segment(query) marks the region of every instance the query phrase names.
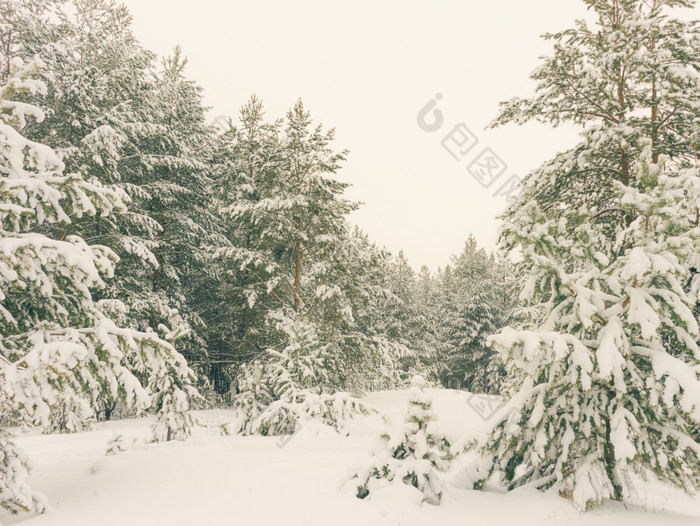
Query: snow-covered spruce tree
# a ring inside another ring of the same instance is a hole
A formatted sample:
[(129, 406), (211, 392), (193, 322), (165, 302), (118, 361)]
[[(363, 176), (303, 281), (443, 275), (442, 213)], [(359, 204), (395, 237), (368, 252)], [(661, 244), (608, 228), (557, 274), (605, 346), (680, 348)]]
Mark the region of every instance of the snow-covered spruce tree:
[(442, 322), (444, 314), (440, 304), (440, 283), (439, 274), (433, 274), (425, 264), (420, 270), (416, 279), (416, 296), (419, 307), (422, 311), (422, 323), (423, 327), (420, 342), (419, 356), (421, 361), (425, 364), (426, 370), (424, 376), (429, 380), (433, 380), (439, 383), (440, 379), (439, 373), (442, 368), (442, 357), (445, 349), (445, 345), (443, 337)]
[(660, 155), (656, 164), (650, 143), (631, 173), (634, 186), (616, 184), (617, 203), (631, 220), (610, 247), (604, 228), (592, 218), (571, 228), (565, 219), (549, 220), (534, 201), (504, 226), (503, 238), (510, 249), (520, 248), (530, 276), (520, 298), (530, 306), (529, 329), (508, 329), (491, 339), (511, 369), (513, 414), (494, 428), (481, 450), (495, 461), (487, 476), (497, 472), (510, 489), (525, 484), (556, 489), (583, 509), (607, 499), (635, 501), (635, 483), (645, 475), (667, 481), (690, 492), (700, 487), (700, 444), (697, 439), (700, 422), (700, 353), (697, 345), (698, 325), (693, 313), (694, 303), (683, 288), (689, 277), (687, 265), (700, 249), (700, 231), (697, 218), (700, 201), (700, 179), (696, 170), (665, 171), (665, 156)]
[(441, 474), (449, 469), (450, 462), (453, 458), (448, 440), (434, 429), (435, 418), (432, 411), (432, 401), (429, 395), (424, 391), (425, 381), (422, 377), (414, 377), (405, 423), (398, 429), (388, 430), (380, 436), (380, 443), (373, 453), (373, 459), (370, 466), (353, 474), (348, 484), (356, 491), (356, 497), (363, 499), (389, 483), (400, 481), (416, 488), (424, 494), (423, 501), (436, 505), (440, 503), (444, 486)]
[[(40, 233), (44, 224), (70, 224), (71, 218), (92, 215), (108, 216), (125, 211), (121, 192), (75, 174), (65, 174), (63, 162), (52, 149), (23, 137), (17, 130), (24, 127), (28, 118), (43, 119), (43, 112), (31, 104), (12, 102), (19, 92), (44, 93), (46, 85), (31, 78), (41, 63), (24, 64), (19, 58), (1, 62), (10, 66), (5, 81), (0, 88), (0, 426), (23, 424), (50, 426), (53, 415), (71, 412), (70, 421), (74, 423), (94, 418), (98, 403), (104, 400), (119, 400), (127, 406), (145, 410), (168, 381), (178, 386), (171, 391), (180, 399), (191, 392), (192, 373), (174, 348), (155, 334), (120, 328), (100, 310), (100, 304), (92, 299), (91, 289), (103, 286), (102, 276), (111, 276), (118, 256), (104, 246), (87, 244), (82, 238), (70, 234), (58, 240)], [(26, 487), (26, 461), (19, 455), (7, 432), (3, 430), (0, 477), (4, 491), (0, 495), (0, 505), (12, 511), (38, 509), (37, 501)], [(142, 373), (148, 379), (145, 388), (131, 372), (128, 362), (140, 364)], [(164, 404), (159, 416), (161, 420), (185, 409), (182, 404), (175, 408)]]
[(398, 255), (389, 259), (385, 269), (387, 288), (392, 293), (384, 307), (387, 311), (386, 321), (387, 325), (386, 329), (389, 336), (396, 341), (400, 341), (405, 344), (412, 345), (413, 337), (419, 333), (422, 327), (418, 318), (421, 314), (417, 300), (416, 277), (415, 272), (404, 255), (403, 251), (399, 251)]
[(401, 250), (398, 255), (389, 257), (383, 264), (383, 281), (385, 290), (384, 299), (375, 315), (383, 324), (383, 331), (387, 339), (408, 350), (400, 360), (399, 365), (403, 377), (406, 381), (415, 375), (430, 376), (431, 367), (435, 364), (435, 342), (431, 335), (426, 307), (420, 303), (417, 276)]
[[(369, 241), (368, 236), (356, 228), (343, 244), (337, 267), (334, 269), (335, 281), (344, 293), (352, 312), (352, 319), (340, 323), (339, 350), (344, 354), (346, 389), (356, 392), (395, 388), (406, 383), (414, 373), (427, 372), (432, 353), (421, 331), (425, 326), (414, 322), (410, 323), (412, 333), (403, 333), (396, 328), (412, 316), (422, 322), (426, 319), (415, 316), (416, 301), (410, 303), (400, 296), (403, 291), (412, 294), (415, 285), (410, 267), (406, 267), (410, 272), (410, 286), (400, 292), (394, 283), (396, 258)], [(407, 314), (400, 322), (393, 315), (402, 309)]]

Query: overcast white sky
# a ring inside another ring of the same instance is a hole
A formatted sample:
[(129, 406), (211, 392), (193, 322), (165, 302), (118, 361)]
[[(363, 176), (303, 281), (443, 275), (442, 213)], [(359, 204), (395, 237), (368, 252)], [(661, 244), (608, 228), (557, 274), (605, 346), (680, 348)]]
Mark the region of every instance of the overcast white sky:
[[(324, 0), (122, 0), (134, 14), (134, 31), (145, 47), (163, 56), (180, 44), (190, 61), (187, 74), (205, 89), (205, 103), (212, 107), (211, 117), (236, 114), (253, 92), (264, 100), (269, 118), (282, 116), (300, 96), (316, 121), (337, 129), (337, 148), (351, 150), (340, 176), (353, 185), (347, 196), (364, 204), (352, 219), (378, 243), (395, 252), (402, 248), (415, 269), (424, 263), (434, 269), (447, 263), (451, 254), (459, 252), (470, 232), (489, 250), (496, 246), (498, 222), (495, 218), (505, 207), (505, 198), (491, 195), (512, 175), (522, 175), (577, 140), (573, 129), (551, 130), (537, 124), (484, 131), (485, 126), (496, 116), (499, 101), (531, 94), (535, 85), (527, 77), (551, 47), (538, 36), (571, 26), (573, 20), (587, 15), (582, 0), (355, 0), (351, 2)], [(488, 146), (508, 165), (507, 171), (486, 190), (467, 170), (467, 166)], [(459, 162), (442, 146), (442, 140), (460, 123), (464, 123), (480, 140)], [(441, 130), (426, 133), (417, 124), (417, 113), (439, 92), (443, 97), (438, 106), (445, 119)], [(700, 18), (700, 9), (678, 11), (682, 17)]]

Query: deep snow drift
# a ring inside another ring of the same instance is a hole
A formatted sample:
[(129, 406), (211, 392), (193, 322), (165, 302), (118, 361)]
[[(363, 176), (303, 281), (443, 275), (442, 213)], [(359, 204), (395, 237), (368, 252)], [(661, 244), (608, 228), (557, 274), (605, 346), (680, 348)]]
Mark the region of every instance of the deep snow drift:
[[(672, 488), (649, 484), (644, 500), (636, 506), (609, 503), (584, 515), (559, 496), (523, 489), (508, 493), (496, 491), (479, 492), (463, 489), (469, 485), (469, 476), (458, 460), (446, 478), (448, 486), (440, 507), (421, 503), (421, 492), (400, 483), (371, 494), (366, 500), (358, 500), (344, 483), (350, 471), (367, 463), (372, 446), (385, 426), (379, 414), (358, 418), (348, 426), (348, 436), (306, 425), (293, 437), (245, 437), (225, 435), (228, 425), (236, 419), (233, 411), (217, 410), (196, 413), (201, 425), (185, 443), (146, 444), (152, 419), (130, 420), (97, 424), (94, 431), (71, 435), (22, 434), (18, 441), (34, 461), (32, 485), (48, 497), (52, 509), (42, 516), (0, 514), (2, 525), (53, 526), (106, 526), (242, 524), (304, 526), (379, 525), (446, 525), (485, 524), (504, 525), (564, 525), (568, 524), (625, 526), (664, 525), (700, 525), (700, 497), (690, 497)], [(464, 443), (488, 427), (491, 408), (463, 391), (430, 390), (439, 428), (454, 443)], [(394, 424), (403, 421), (409, 396), (408, 391), (375, 392), (366, 399)], [(121, 433), (126, 451), (106, 457), (107, 443)]]

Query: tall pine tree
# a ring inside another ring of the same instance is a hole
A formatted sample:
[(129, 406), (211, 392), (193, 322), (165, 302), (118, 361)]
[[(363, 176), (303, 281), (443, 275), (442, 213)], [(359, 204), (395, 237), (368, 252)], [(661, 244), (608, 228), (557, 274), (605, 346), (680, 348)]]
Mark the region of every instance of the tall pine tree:
[(513, 413), (495, 428), (481, 450), (496, 461), (492, 467), (511, 488), (530, 483), (539, 488), (556, 488), (582, 509), (606, 499), (634, 499), (638, 475), (652, 475), (692, 492), (700, 486), (698, 427), (700, 412), (700, 357), (691, 272), (698, 255), (698, 175), (694, 167), (697, 147), (700, 50), (697, 24), (668, 19), (665, 8), (694, 5), (690, 1), (585, 0), (598, 18), (594, 28), (579, 20), (576, 28), (546, 37), (555, 42), (554, 54), (533, 75), (539, 82), (537, 97), (506, 103), (496, 123), (523, 122), (533, 117), (554, 125), (567, 121), (584, 126), (582, 143), (527, 176), (520, 199), (506, 212), (503, 236), (505, 247), (521, 254), (528, 278), (522, 292), (524, 324), (493, 337), (493, 343), (509, 364)]
[(193, 376), (182, 356), (167, 342), (153, 333), (119, 327), (106, 313), (107, 302), (94, 299), (91, 291), (104, 287), (103, 277), (112, 277), (118, 256), (104, 245), (90, 244), (75, 233), (58, 237), (44, 234), (46, 225), (59, 225), (58, 232), (66, 231), (74, 219), (125, 213), (122, 191), (70, 172), (56, 152), (47, 146), (27, 139), (20, 132), (32, 118), (42, 122), (45, 113), (36, 106), (15, 100), (19, 92), (32, 97), (46, 92), (46, 86), (33, 77), (42, 65), (40, 61), (30, 63), (0, 55), (5, 82), (0, 85), (0, 297), (0, 489), (0, 506), (15, 512), (43, 507), (27, 485), (28, 462), (4, 428), (10, 425), (56, 425), (69, 430), (93, 419), (102, 404), (120, 401), (128, 407), (143, 410), (154, 404), (158, 412), (155, 439), (185, 438), (189, 433), (188, 397), (195, 394), (192, 384)]

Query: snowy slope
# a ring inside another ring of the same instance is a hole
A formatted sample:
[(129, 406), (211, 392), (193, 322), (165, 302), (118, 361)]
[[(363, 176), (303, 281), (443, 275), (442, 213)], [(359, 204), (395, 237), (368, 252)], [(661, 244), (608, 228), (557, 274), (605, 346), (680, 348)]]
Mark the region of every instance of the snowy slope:
[[(353, 497), (351, 488), (341, 491), (348, 470), (367, 462), (369, 449), (384, 424), (378, 415), (359, 418), (349, 426), (349, 436), (341, 436), (326, 430), (303, 429), (292, 438), (222, 436), (221, 426), (236, 419), (232, 411), (220, 410), (197, 413), (202, 426), (186, 443), (144, 444), (151, 423), (149, 419), (112, 422), (98, 425), (94, 431), (72, 435), (22, 435), (19, 442), (34, 460), (33, 486), (47, 495), (53, 509), (43, 516), (0, 516), (2, 525), (53, 526), (82, 526), (250, 524), (320, 525), (458, 525), (473, 524), (564, 525), (571, 524), (628, 526), (663, 525), (700, 525), (700, 497), (692, 498), (670, 488), (650, 487), (645, 502), (634, 508), (610, 503), (587, 514), (578, 513), (568, 502), (554, 495), (524, 489), (507, 494), (494, 491), (483, 493), (461, 489), (469, 480), (459, 462), (448, 476), (451, 486), (440, 507), (421, 504), (418, 490), (400, 484), (380, 491), (363, 501)], [(468, 402), (468, 393), (446, 390), (433, 390), (434, 406), (441, 430), (451, 438), (466, 441), (488, 425)], [(393, 421), (402, 420), (409, 394), (402, 391), (373, 393), (367, 400)], [(118, 434), (123, 434), (129, 450), (114, 456), (105, 456), (106, 443)]]

